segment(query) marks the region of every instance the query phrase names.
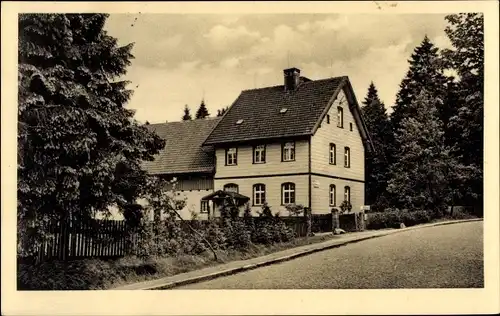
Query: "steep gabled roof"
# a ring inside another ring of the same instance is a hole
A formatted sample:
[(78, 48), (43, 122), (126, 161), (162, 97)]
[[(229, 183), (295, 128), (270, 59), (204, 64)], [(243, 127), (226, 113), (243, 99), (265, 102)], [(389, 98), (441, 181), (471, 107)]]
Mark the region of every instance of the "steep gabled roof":
[(317, 80), (303, 80), (295, 91), (285, 92), (284, 85), (243, 91), (225, 114), (222, 119), (205, 141), (204, 145), (212, 145), (263, 139), (271, 139), (302, 136), (313, 135), (341, 89), (346, 90), (351, 109), (363, 139), (369, 150), (372, 149), (369, 136), (351, 86), (347, 76)]
[(165, 148), (156, 156), (154, 161), (145, 161), (143, 165), (146, 171), (151, 174), (169, 174), (192, 173), (210, 173), (214, 171), (215, 164), (214, 159), (214, 148), (211, 146), (202, 146), (203, 142), (220, 120), (220, 117), (195, 120), (145, 125), (147, 128), (154, 131), (162, 138), (166, 140)]

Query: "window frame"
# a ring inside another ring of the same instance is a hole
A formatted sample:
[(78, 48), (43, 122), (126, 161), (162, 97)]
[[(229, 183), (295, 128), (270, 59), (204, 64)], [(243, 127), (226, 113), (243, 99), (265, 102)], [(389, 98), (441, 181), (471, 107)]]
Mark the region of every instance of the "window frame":
[[(225, 149), (225, 166), (237, 166), (238, 147), (230, 147)], [(234, 149), (234, 163), (232, 164), (227, 163), (229, 162), (229, 151), (232, 149)]]
[(235, 192), (233, 191), (228, 191), (225, 189), (232, 186), (236, 187), (236, 193), (239, 193), (239, 185), (235, 183), (226, 183), (223, 187), (223, 191), (230, 192)]
[[(253, 146), (252, 153), (252, 163), (255, 164), (265, 164), (266, 162), (266, 152), (267, 146), (264, 144), (260, 144), (262, 145), (257, 145)], [(260, 152), (260, 156), (261, 160), (263, 156), (263, 160), (259, 161), (256, 161), (256, 155), (257, 151), (255, 150), (259, 147), (263, 147), (263, 148)]]
[(351, 203), (351, 190), (350, 186), (345, 186), (344, 189), (344, 201), (349, 201), (347, 202)]
[[(252, 205), (255, 206), (263, 206), (266, 200), (266, 185), (262, 183), (257, 183), (252, 186)], [(257, 197), (257, 193), (261, 194), (260, 195), (259, 197), (261, 203), (259, 204), (256, 203)], [(263, 187), (263, 191), (257, 191), (257, 187), (259, 186), (261, 186)]]
[[(332, 165), (336, 165), (336, 144), (334, 143), (330, 143), (329, 146), (329, 164)], [(333, 154), (333, 163), (332, 160), (332, 152)], [(333, 151), (332, 149), (333, 147)]]
[[(289, 204), (295, 204), (296, 202), (296, 187), (295, 183), (291, 182), (286, 182), (281, 184), (281, 205), (283, 206)], [(285, 193), (293, 193), (293, 201), (291, 201), (291, 195), (288, 196), (289, 200), (286, 204)], [(293, 187), (290, 189), (285, 189), (285, 185), (286, 187), (287, 185), (291, 185)]]
[(337, 106), (337, 127), (342, 128), (344, 128), (344, 124), (343, 108), (341, 106)]
[(344, 167), (346, 168), (350, 168), (351, 164), (351, 160), (350, 159), (351, 157), (350, 152), (350, 148), (346, 146), (345, 148), (344, 146)]
[[(288, 162), (295, 161), (296, 151), (295, 153), (296, 143), (295, 141), (286, 141), (282, 143), (281, 148), (281, 161), (284, 162)], [(285, 149), (287, 143), (290, 143), (294, 146), (291, 148), (291, 152), (290, 156), (294, 156), (289, 159), (285, 160)]]
[[(329, 189), (329, 205), (332, 206), (336, 206), (336, 185), (334, 184), (330, 184)], [(332, 196), (332, 192), (333, 190), (333, 194)], [(332, 199), (333, 200), (333, 204), (332, 201)], [(333, 199), (332, 198), (333, 196)]]
[[(200, 203), (200, 213), (202, 214), (206, 214), (210, 213), (210, 201), (205, 200), (201, 200)], [(205, 208), (204, 209), (204, 204), (207, 207)]]

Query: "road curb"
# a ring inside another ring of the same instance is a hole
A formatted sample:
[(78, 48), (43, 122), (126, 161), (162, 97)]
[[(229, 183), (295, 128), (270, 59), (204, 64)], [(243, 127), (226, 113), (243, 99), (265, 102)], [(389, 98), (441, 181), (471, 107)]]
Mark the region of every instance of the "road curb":
[[(307, 249), (293, 254), (267, 260), (260, 262), (227, 269), (210, 273), (203, 275), (195, 276), (175, 281), (166, 281), (165, 283), (157, 285), (150, 285), (144, 284), (144, 286), (140, 288), (140, 283), (132, 284), (112, 289), (110, 290), (160, 290), (171, 289), (180, 286), (209, 280), (238, 273), (255, 269), (261, 267), (283, 262), (318, 252), (335, 248), (375, 238), (411, 230), (468, 222), (479, 221), (483, 221), (482, 217), (477, 219), (470, 219), (449, 221), (413, 226), (401, 229), (396, 229), (378, 233), (376, 232), (372, 235), (341, 241), (337, 243), (331, 243), (331, 241), (327, 241), (323, 244), (319, 244), (315, 247), (311, 249)], [(133, 285), (137, 285), (137, 287), (133, 289)]]

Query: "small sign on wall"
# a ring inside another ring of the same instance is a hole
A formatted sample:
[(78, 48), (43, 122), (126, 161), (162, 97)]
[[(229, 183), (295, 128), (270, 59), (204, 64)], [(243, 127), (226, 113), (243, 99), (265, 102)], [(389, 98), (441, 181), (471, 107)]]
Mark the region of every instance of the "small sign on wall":
[(313, 183), (313, 187), (315, 188), (319, 188), (320, 186), (320, 184), (318, 180), (314, 180)]
[(361, 211), (369, 211), (370, 209), (370, 205), (362, 205), (360, 208)]

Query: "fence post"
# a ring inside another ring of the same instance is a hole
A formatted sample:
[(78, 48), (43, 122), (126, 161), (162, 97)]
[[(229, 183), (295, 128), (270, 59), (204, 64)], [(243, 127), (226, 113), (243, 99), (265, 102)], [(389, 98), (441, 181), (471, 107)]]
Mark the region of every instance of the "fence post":
[(334, 233), (336, 229), (340, 227), (339, 222), (339, 213), (336, 208), (332, 208), (331, 212), (332, 216), (332, 230)]
[(306, 234), (306, 238), (310, 236), (311, 235), (312, 221), (312, 216), (310, 208), (306, 207), (304, 209), (304, 214), (306, 219), (307, 229)]

